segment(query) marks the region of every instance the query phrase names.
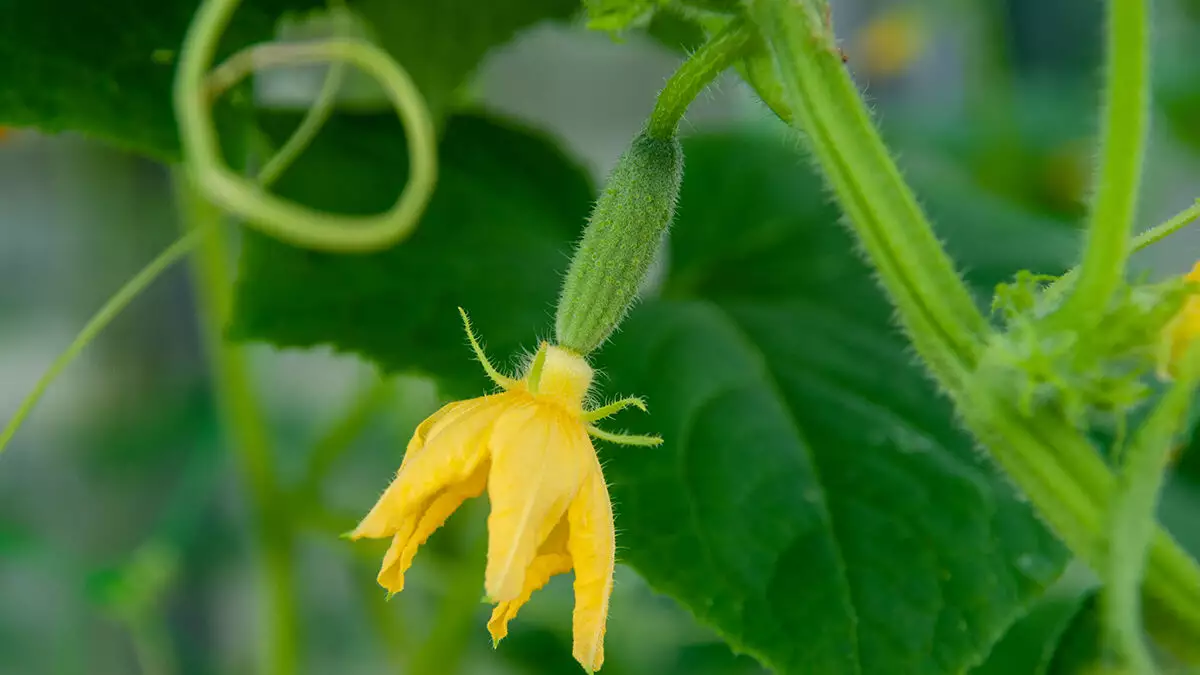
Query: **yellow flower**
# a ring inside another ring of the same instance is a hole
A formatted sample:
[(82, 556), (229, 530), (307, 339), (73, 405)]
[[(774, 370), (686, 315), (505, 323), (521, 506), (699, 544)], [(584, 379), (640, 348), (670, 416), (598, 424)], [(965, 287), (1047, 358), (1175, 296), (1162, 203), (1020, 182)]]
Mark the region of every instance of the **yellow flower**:
[[(1183, 358), (1191, 344), (1200, 336), (1200, 294), (1193, 293), (1185, 300), (1182, 308), (1166, 328), (1159, 360), (1159, 376), (1167, 380)], [(1198, 262), (1184, 279), (1200, 286), (1200, 262)]]
[(657, 445), (660, 438), (608, 433), (591, 424), (630, 405), (645, 410), (642, 400), (630, 397), (590, 411), (585, 405), (594, 373), (584, 358), (564, 348), (543, 343), (520, 380), (501, 375), (488, 361), (462, 313), (470, 343), (488, 376), (502, 389), (501, 393), (447, 404), (418, 426), (392, 484), (349, 537), (353, 539), (393, 537), (377, 581), (391, 593), (400, 592), (417, 549), (465, 500), (487, 492), (491, 506), (485, 587), (489, 600), (498, 603), (487, 626), (495, 643), (507, 635), (507, 625), (524, 603), (554, 575), (574, 570), (573, 655), (588, 672), (599, 670), (603, 661), (603, 645), (615, 560), (614, 523), (607, 487), (589, 435), (630, 445)]
[(929, 40), (924, 20), (920, 13), (910, 8), (897, 8), (880, 11), (858, 34), (855, 41), (856, 52), (861, 55), (865, 70), (870, 74), (881, 77), (893, 77), (902, 73), (921, 57), (928, 46)]

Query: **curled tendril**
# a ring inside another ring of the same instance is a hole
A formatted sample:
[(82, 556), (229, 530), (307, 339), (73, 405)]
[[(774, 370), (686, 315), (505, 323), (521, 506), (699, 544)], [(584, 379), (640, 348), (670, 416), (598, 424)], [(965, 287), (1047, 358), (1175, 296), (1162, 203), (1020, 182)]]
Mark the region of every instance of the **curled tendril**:
[[(204, 70), (211, 59), (215, 42), (236, 5), (236, 0), (211, 0), (203, 5), (186, 40), (175, 92), (175, 101), (187, 169), (205, 197), (242, 218), (250, 225), (291, 244), (338, 252), (369, 251), (398, 243), (412, 231), (433, 190), (436, 176), (435, 132), (425, 102), (404, 71), (385, 54), (368, 44), (339, 38), (306, 45), (259, 45), (240, 51), (208, 74)], [(410, 180), (393, 208), (381, 216), (362, 218), (334, 217), (290, 204), (266, 193), (264, 189), (275, 181), (306, 148), (333, 111), (347, 61), (377, 76), (398, 110), (410, 144)], [(252, 183), (220, 166), (209, 108), (216, 97), (248, 75), (254, 68), (319, 61), (330, 60), (330, 68), (320, 91), (293, 134), (263, 166)], [(189, 253), (201, 241), (204, 230), (192, 230), (165, 249), (109, 298), (62, 353), (55, 358), (0, 433), (1, 453), (52, 382), (114, 318), (166, 270)], [(341, 11), (339, 1), (331, 9)]]
[[(241, 50), (208, 74), (218, 40), (236, 8), (237, 0), (209, 0), (200, 7), (184, 41), (173, 99), (183, 147), (184, 167), (201, 195), (216, 205), (245, 220), (247, 225), (293, 245), (333, 252), (365, 252), (393, 246), (412, 232), (432, 193), (436, 179), (436, 132), (425, 101), (407, 73), (384, 51), (365, 41), (341, 38), (302, 44), (262, 44)], [(392, 208), (375, 216), (343, 216), (315, 210), (276, 196), (224, 166), (211, 115), (212, 100), (257, 69), (317, 62), (350, 63), (376, 78), (397, 110), (408, 139), (410, 178)]]

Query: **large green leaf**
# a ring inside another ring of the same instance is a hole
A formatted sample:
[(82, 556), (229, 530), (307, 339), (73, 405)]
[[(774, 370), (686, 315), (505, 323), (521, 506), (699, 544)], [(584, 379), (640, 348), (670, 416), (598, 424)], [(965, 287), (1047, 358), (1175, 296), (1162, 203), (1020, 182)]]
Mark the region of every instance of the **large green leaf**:
[[(456, 306), (466, 308), (494, 354), (502, 358), (534, 345), (533, 338), (547, 325), (567, 258), (563, 251), (585, 221), (593, 193), (586, 175), (543, 137), (481, 117), (451, 117), (440, 150), (440, 174), (435, 194), (414, 236), (391, 249), (367, 255), (333, 255), (296, 248), (251, 231), (246, 233), (231, 333), (236, 338), (265, 340), (284, 347), (309, 347), (325, 344), (371, 358), (388, 370), (418, 370), (438, 375), (452, 390), (477, 395), (483, 383), (482, 369), (470, 359)], [(349, 213), (370, 213), (387, 209), (405, 179), (406, 145), (399, 123), (391, 116), (343, 117), (333, 119), (320, 137), (276, 185), (279, 193), (315, 207)], [(269, 134), (281, 141), (295, 124), (293, 119), (273, 118), (265, 125)]]
[(1047, 675), (1099, 675), (1105, 673), (1104, 661), (1105, 657), (1104, 632), (1102, 617), (1101, 596), (1097, 594), (1092, 596), (1085, 602), (1067, 628), (1062, 632), (1059, 642), (1046, 671)]
[[(46, 132), (79, 131), (157, 159), (174, 160), (179, 153), (171, 99), (171, 89), (178, 49), (198, 2), (193, 0), (5, 0), (0, 10), (0, 125), (37, 128)], [(578, 5), (577, 0), (506, 0), (499, 2), (400, 0), (362, 0), (361, 8), (386, 46), (390, 46), (439, 110), (449, 91), (458, 86), (488, 49), (508, 41), (518, 30), (543, 19), (567, 17)], [(286, 12), (324, 6), (320, 0), (248, 0), (242, 3), (223, 41), (222, 54), (271, 37), (277, 20)]]
[[(0, 4), (0, 83), (0, 125), (37, 128), (46, 132), (78, 131), (159, 159), (175, 159), (178, 147), (171, 100), (171, 89), (177, 53), (190, 19), (199, 3), (194, 0), (108, 0), (100, 3), (81, 0), (8, 0)], [(277, 15), (289, 9), (316, 6), (316, 0), (254, 0), (244, 3), (225, 37), (223, 52), (270, 37)]]
[(1050, 675), (1052, 666), (1063, 639), (1082, 616), (1091, 611), (1093, 600), (1097, 593), (1096, 584), (1091, 572), (1080, 566), (1067, 573), (1020, 620), (1013, 624), (991, 651), (985, 662), (970, 670), (970, 675)]
[[(667, 438), (658, 450), (602, 449), (617, 508), (622, 556), (656, 587), (678, 599), (735, 646), (783, 673), (957, 673), (982, 659), (1011, 622), (1059, 575), (1066, 555), (957, 426), (890, 322), (890, 311), (820, 188), (787, 141), (765, 134), (735, 134), (690, 140), (686, 145), (688, 170), (661, 297), (643, 303), (597, 359), (604, 393), (647, 394), (652, 413), (617, 420)], [(370, 357), (388, 370), (423, 370), (443, 378), (457, 394), (478, 395), (483, 386), (456, 324), (454, 304), (471, 310), (494, 355), (503, 358), (530, 347), (549, 325), (556, 284), (591, 194), (577, 170), (542, 140), (475, 118), (454, 118), (444, 135), (442, 182), (416, 237), (392, 251), (368, 256), (334, 256), (302, 251), (248, 233), (233, 333), (286, 346), (328, 345)], [(982, 296), (1019, 267), (1057, 272), (1076, 245), (1072, 233), (1055, 221), (1034, 220), (974, 191), (953, 174), (928, 173), (920, 182), (957, 258), (970, 270)], [(377, 211), (391, 201), (404, 155), (401, 133), (367, 120), (340, 120), (280, 184), (280, 190), (314, 205), (346, 211)]]
[[(682, 601), (729, 640), (781, 673), (958, 673), (982, 658), (1019, 611), (1060, 574), (1065, 553), (955, 424), (949, 406), (937, 396), (892, 326), (890, 312), (820, 189), (785, 142), (774, 136), (728, 135), (695, 140), (686, 146), (688, 168), (662, 297), (640, 307), (598, 359), (614, 390), (647, 395), (652, 414), (626, 420), (638, 431), (659, 431), (667, 441), (656, 450), (604, 450), (625, 558), (657, 588)], [(1072, 246), (1069, 234), (1051, 225), (988, 219), (988, 204), (975, 204), (974, 215), (946, 219), (951, 245), (983, 290), (1022, 266), (1055, 272)], [(938, 195), (956, 190), (952, 183), (939, 185)]]
[(579, 0), (491, 0), (487, 2), (476, 0), (354, 0), (352, 6), (373, 25), (380, 42), (406, 69), (424, 93), (431, 108), (437, 112), (445, 109), (457, 87), (473, 72), (481, 58), (492, 47), (509, 41), (518, 31), (544, 19), (567, 19), (580, 8)]

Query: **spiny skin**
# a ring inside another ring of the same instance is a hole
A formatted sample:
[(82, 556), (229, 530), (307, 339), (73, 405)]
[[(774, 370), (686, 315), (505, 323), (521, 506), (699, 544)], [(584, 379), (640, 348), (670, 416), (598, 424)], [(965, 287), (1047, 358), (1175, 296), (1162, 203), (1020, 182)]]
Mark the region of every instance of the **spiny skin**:
[(556, 331), (558, 343), (580, 354), (588, 354), (603, 343), (619, 323), (635, 300), (639, 289), (658, 251), (673, 217), (682, 179), (683, 153), (678, 138), (664, 139), (652, 138), (643, 133), (636, 137), (611, 174), (603, 194), (599, 197), (566, 276), (556, 318)]

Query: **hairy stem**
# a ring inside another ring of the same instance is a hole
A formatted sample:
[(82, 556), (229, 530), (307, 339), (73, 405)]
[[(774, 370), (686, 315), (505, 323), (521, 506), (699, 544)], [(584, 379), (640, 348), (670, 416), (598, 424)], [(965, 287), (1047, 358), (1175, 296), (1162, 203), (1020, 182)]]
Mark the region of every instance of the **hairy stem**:
[(719, 75), (741, 57), (753, 39), (753, 32), (743, 21), (735, 19), (691, 55), (670, 78), (658, 97), (647, 126), (647, 135), (659, 139), (670, 139), (676, 135), (679, 123), (687, 109), (700, 93)]
[(1130, 232), (1135, 215), (1149, 116), (1149, 9), (1147, 0), (1109, 0), (1107, 38), (1107, 85), (1098, 183), (1087, 233), (1085, 249), (1079, 278), (1059, 312), (1063, 323), (1081, 330), (1091, 330), (1103, 315), (1114, 292), (1122, 282), (1129, 253)]
[(1197, 200), (1194, 204), (1164, 222), (1141, 233), (1135, 237), (1132, 243), (1132, 252), (1140, 251), (1169, 237), (1193, 222), (1200, 218), (1200, 200)]
[[(1130, 245), (1130, 252), (1135, 253), (1164, 240), (1200, 218), (1200, 199), (1192, 205), (1166, 221), (1145, 231), (1134, 237)], [(1080, 267), (1074, 267), (1052, 282), (1045, 290), (1043, 295), (1044, 299), (1051, 303), (1075, 284), (1080, 272)]]
[(1149, 674), (1154, 672), (1154, 662), (1143, 640), (1140, 601), (1140, 591), (1147, 564), (1147, 554), (1156, 526), (1155, 511), (1168, 467), (1170, 453), (1186, 423), (1200, 369), (1200, 349), (1194, 348), (1184, 360), (1178, 376), (1139, 431), (1125, 454), (1112, 507), (1108, 567), (1105, 571), (1105, 623), (1116, 654), (1137, 673)]
[[(762, 97), (787, 120), (803, 132), (852, 229), (866, 251), (918, 353), (956, 405), (971, 431), (987, 444), (994, 457), (1073, 552), (1098, 571), (1107, 568), (1107, 514), (1117, 482), (1086, 436), (1066, 420), (1047, 411), (1028, 417), (996, 386), (986, 345), (992, 336), (887, 152), (854, 85), (843, 68), (823, 13), (816, 5), (799, 0), (743, 0), (765, 41), (770, 60), (753, 53), (744, 68)], [(1200, 569), (1160, 527), (1153, 530), (1144, 584), (1147, 625), (1164, 645), (1189, 660), (1200, 656)]]
[[(766, 41), (780, 88), (767, 87), (770, 98), (778, 98), (789, 108), (793, 123), (802, 133), (847, 216), (848, 221), (877, 267), (881, 280), (897, 305), (917, 349), (945, 381), (959, 378), (962, 364), (974, 364), (987, 332), (986, 322), (942, 247), (887, 150), (852, 80), (846, 71), (823, 12), (813, 5), (782, 0), (746, 0), (745, 5)], [(761, 67), (753, 69), (759, 82), (774, 78)]]

